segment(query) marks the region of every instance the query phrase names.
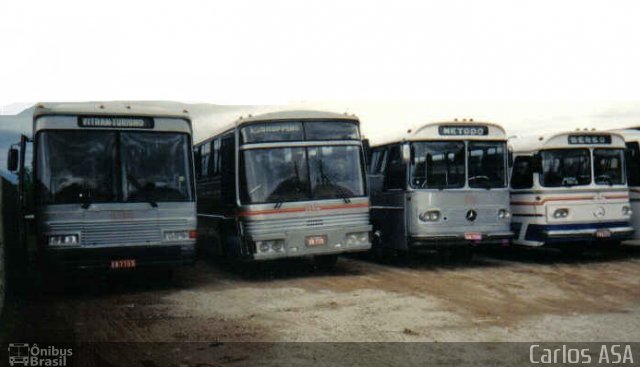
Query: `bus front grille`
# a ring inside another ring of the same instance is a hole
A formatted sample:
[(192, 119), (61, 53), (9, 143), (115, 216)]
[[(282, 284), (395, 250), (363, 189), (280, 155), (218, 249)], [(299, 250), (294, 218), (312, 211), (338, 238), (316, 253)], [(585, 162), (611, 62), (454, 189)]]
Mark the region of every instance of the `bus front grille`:
[(253, 235), (258, 235), (281, 232), (300, 230), (311, 228), (338, 227), (338, 226), (349, 227), (365, 226), (369, 225), (369, 212), (364, 213), (346, 214), (316, 217), (312, 218), (306, 217), (282, 219), (250, 220), (243, 223), (244, 228), (247, 233)]
[(49, 224), (50, 231), (56, 233), (66, 233), (81, 232), (81, 242), (83, 246), (135, 245), (152, 244), (162, 242), (162, 229), (184, 229), (187, 224), (187, 220), (131, 220), (129, 221), (116, 221), (85, 223), (63, 223)]

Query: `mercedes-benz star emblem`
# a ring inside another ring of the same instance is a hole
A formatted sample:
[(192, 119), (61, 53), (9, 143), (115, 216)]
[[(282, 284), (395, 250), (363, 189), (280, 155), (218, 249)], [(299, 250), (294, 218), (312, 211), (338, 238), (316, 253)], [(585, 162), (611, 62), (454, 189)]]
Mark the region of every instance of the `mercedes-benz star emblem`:
[(475, 221), (477, 217), (477, 212), (474, 210), (469, 210), (466, 214), (466, 219), (469, 221)]

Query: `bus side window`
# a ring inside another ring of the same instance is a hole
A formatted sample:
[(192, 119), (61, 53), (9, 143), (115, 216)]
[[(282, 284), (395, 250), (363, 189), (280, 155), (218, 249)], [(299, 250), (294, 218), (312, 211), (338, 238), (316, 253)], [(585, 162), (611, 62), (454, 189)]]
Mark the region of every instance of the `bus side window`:
[(385, 172), (383, 189), (385, 190), (404, 189), (406, 181), (406, 166), (402, 159), (400, 145), (397, 144), (390, 147), (388, 151), (388, 157), (386, 160), (386, 164), (383, 171)]
[(511, 179), (511, 188), (516, 189), (527, 189), (533, 187), (533, 173), (531, 165), (532, 163), (532, 156), (517, 156), (513, 164), (513, 167)]
[(375, 168), (380, 155), (380, 150), (375, 150), (373, 151), (372, 151), (370, 160), (368, 161), (368, 165), (367, 169), (369, 174), (375, 174)]
[(221, 143), (220, 139), (216, 139), (213, 143), (212, 164), (211, 176), (216, 176), (220, 174), (221, 173), (220, 164), (220, 147)]
[(626, 169), (628, 180), (628, 186), (640, 186), (640, 145), (636, 142), (631, 142), (626, 144), (627, 147), (626, 152)]
[(227, 205), (231, 205), (235, 204), (236, 195), (235, 182), (235, 142), (233, 133), (226, 136), (222, 137), (220, 144), (220, 151), (219, 149), (220, 160), (221, 186), (222, 202)]
[(375, 173), (377, 174), (381, 174), (384, 172), (388, 155), (388, 149), (384, 148), (380, 150), (380, 155), (379, 159), (375, 168)]
[(202, 176), (202, 164), (200, 150), (201, 152), (201, 146), (200, 146), (193, 148), (194, 158), (194, 162), (196, 179), (200, 179)]
[(205, 178), (209, 176), (209, 170), (210, 152), (211, 142), (205, 142), (201, 147), (201, 177)]

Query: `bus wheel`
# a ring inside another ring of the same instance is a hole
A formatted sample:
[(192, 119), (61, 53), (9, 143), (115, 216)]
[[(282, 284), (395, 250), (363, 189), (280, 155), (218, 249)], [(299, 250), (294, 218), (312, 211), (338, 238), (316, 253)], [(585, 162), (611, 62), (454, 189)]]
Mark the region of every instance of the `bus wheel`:
[(452, 249), (451, 256), (452, 260), (457, 261), (455, 262), (467, 263), (472, 261), (474, 254), (473, 249), (465, 247), (463, 248)]
[(569, 246), (561, 249), (561, 253), (564, 258), (569, 259), (573, 259), (580, 258), (583, 254), (585, 250), (583, 247), (573, 246)]
[(326, 270), (334, 268), (336, 264), (338, 259), (338, 255), (322, 255), (318, 256), (314, 256), (314, 263), (315, 267), (322, 270)]
[(386, 258), (387, 252), (383, 246), (382, 241), (381, 235), (379, 232), (375, 232), (372, 239), (372, 245), (369, 253), (373, 261), (382, 262)]

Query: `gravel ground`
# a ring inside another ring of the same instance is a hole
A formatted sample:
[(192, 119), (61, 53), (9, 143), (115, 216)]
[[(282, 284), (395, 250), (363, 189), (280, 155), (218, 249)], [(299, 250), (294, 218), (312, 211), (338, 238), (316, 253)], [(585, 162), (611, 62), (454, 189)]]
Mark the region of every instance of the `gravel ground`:
[(104, 277), (88, 277), (69, 282), (63, 291), (53, 291), (31, 284), (22, 295), (7, 304), (0, 331), (1, 341), (98, 342), (290, 342), (313, 341), (331, 342), (502, 341), (640, 341), (640, 247), (590, 252), (577, 259), (567, 259), (554, 252), (499, 249), (478, 255), (470, 264), (450, 264), (426, 255), (379, 264), (362, 257), (341, 258), (336, 268), (330, 271), (314, 270), (309, 261), (301, 260), (255, 265), (229, 265), (205, 259), (198, 262), (194, 267), (179, 269), (172, 280), (166, 280), (161, 274), (150, 272)]

